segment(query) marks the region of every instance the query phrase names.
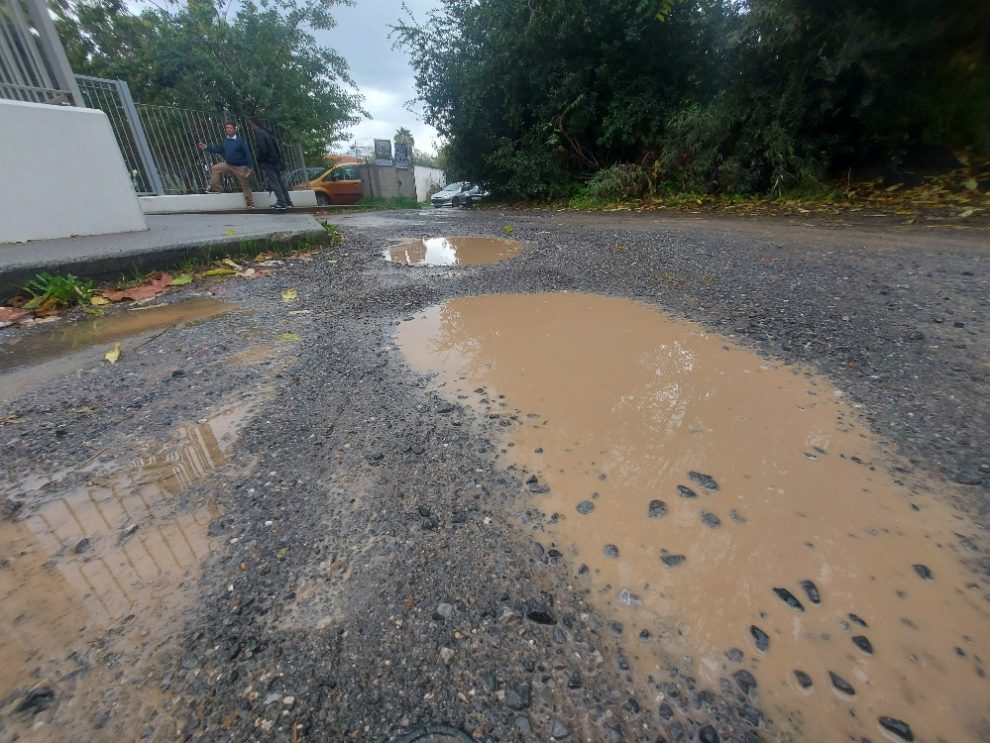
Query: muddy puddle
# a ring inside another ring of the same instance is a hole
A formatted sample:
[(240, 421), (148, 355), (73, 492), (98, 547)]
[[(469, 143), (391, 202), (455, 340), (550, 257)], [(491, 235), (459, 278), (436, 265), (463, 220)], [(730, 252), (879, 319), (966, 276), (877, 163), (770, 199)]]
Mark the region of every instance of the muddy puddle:
[[(238, 404), (200, 423), (185, 425), (167, 443), (148, 446), (147, 452), (129, 461), (106, 463), (97, 460), (70, 474), (85, 474), (84, 486), (64, 488), (59, 483), (71, 473), (5, 484), (0, 500), (10, 496), (26, 501), (17, 521), (0, 521), (0, 701), (0, 732), (32, 730), (30, 740), (105, 740), (121, 734), (126, 739), (172, 740), (175, 723), (166, 723), (160, 709), (159, 678), (146, 677), (160, 649), (168, 646), (194, 600), (201, 563), (216, 541), (208, 535), (209, 524), (220, 515), (213, 503), (191, 502), (176, 496), (228, 462), (227, 453), (248, 411)], [(43, 710), (50, 692), (51, 711), (18, 710), (30, 698)]]
[(521, 253), (522, 245), (517, 241), (497, 238), (457, 236), (403, 240), (386, 250), (383, 255), (387, 261), (414, 266), (450, 266), (491, 264), (516, 257)]
[[(638, 680), (667, 678), (671, 665), (696, 678), (699, 690), (748, 692), (769, 720), (753, 720), (761, 737), (775, 740), (989, 740), (990, 686), (984, 664), (990, 656), (990, 585), (963, 564), (984, 546), (969, 519), (942, 503), (944, 483), (899, 480), (886, 467), (893, 460), (826, 379), (791, 367), (776, 365), (701, 329), (629, 300), (578, 294), (465, 297), (427, 310), (398, 328), (396, 341), (417, 372), (439, 372), (434, 383), (442, 394), (497, 421), (504, 433), (503, 464), (522, 470), (535, 506), (548, 516), (534, 538), (584, 584), (621, 636)], [(673, 718), (702, 719), (704, 712), (665, 696), (654, 683), (645, 698), (669, 705)]]

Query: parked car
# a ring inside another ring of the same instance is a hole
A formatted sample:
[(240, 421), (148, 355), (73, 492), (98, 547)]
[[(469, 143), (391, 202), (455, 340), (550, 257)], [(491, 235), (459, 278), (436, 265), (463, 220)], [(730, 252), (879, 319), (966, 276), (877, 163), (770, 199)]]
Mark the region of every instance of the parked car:
[(287, 172), (283, 175), (283, 179), (286, 184), (293, 184), (304, 185), (308, 190), (308, 182), (325, 172), (326, 168), (321, 165), (316, 167), (308, 167), (300, 169), (295, 169)]
[(298, 184), (296, 188), (309, 189), (315, 190), (317, 203), (322, 206), (345, 204), (354, 204), (362, 198), (363, 192), (359, 167), (353, 164), (344, 164), (321, 170), (319, 174), (307, 183)]
[(473, 182), (454, 182), (449, 184), (445, 188), (431, 196), (431, 203), (436, 209), (446, 205), (457, 207), (464, 205), (476, 204), (491, 194), (481, 185)]

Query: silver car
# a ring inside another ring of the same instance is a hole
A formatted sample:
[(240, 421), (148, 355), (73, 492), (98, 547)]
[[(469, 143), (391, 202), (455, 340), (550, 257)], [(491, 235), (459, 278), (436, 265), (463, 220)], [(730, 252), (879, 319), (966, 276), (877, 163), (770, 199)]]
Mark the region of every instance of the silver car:
[(440, 191), (432, 195), (431, 202), (436, 209), (446, 205), (456, 207), (478, 203), (490, 194), (481, 185), (471, 182), (452, 182)]

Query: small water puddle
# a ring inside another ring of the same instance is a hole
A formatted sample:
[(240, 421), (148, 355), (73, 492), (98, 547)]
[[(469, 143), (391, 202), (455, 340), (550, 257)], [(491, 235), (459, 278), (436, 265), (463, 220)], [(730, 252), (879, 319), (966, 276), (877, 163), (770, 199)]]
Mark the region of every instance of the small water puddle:
[[(777, 736), (827, 742), (884, 736), (897, 740), (903, 721), (917, 740), (973, 740), (987, 735), (989, 686), (983, 661), (990, 654), (990, 594), (986, 580), (960, 563), (978, 545), (969, 522), (934, 495), (937, 485), (900, 485), (880, 463), (891, 459), (824, 378), (775, 365), (720, 338), (633, 301), (581, 294), (487, 296), (457, 299), (429, 309), (397, 330), (397, 342), (417, 372), (440, 372), (435, 383), (444, 396), (497, 418), (506, 435), (502, 458), (528, 474), (538, 509), (552, 515), (545, 529), (569, 567), (588, 576), (599, 608), (624, 627), (623, 637), (638, 678), (664, 679), (671, 662), (687, 661), (700, 689), (745, 685), (748, 670), (758, 683), (758, 704), (773, 720)], [(669, 700), (677, 716), (703, 714)]]
[(490, 264), (513, 258), (520, 254), (522, 247), (518, 241), (498, 238), (456, 236), (405, 240), (383, 252), (386, 261), (415, 266), (450, 266)]
[(195, 323), (233, 311), (237, 306), (211, 298), (194, 298), (166, 304), (147, 307), (116, 308), (108, 316), (71, 322), (53, 323), (36, 332), (21, 335), (9, 331), (0, 344), (0, 372), (27, 365), (32, 365), (77, 352), (96, 345), (119, 341), (132, 336), (182, 323)]
[[(142, 689), (142, 674), (152, 656), (179, 628), (179, 616), (192, 604), (201, 562), (213, 548), (207, 526), (220, 515), (212, 503), (188, 505), (175, 497), (227, 462), (227, 452), (248, 411), (246, 405), (237, 404), (202, 422), (181, 427), (174, 439), (151, 449), (146, 455), (107, 471), (93, 464), (79, 471), (88, 473), (86, 486), (62, 490), (57, 481), (31, 479), (7, 488), (3, 495), (30, 495), (29, 500), (44, 499), (44, 504), (20, 520), (0, 522), (0, 668), (0, 700), (13, 692), (19, 700), (26, 689), (47, 688), (54, 692), (55, 711), (45, 727), (52, 741), (74, 738), (66, 733), (82, 721), (86, 727), (110, 710), (101, 726), (134, 740), (156, 698), (156, 681)], [(8, 719), (32, 725), (31, 714), (14, 714)], [(124, 704), (115, 691), (137, 695)]]

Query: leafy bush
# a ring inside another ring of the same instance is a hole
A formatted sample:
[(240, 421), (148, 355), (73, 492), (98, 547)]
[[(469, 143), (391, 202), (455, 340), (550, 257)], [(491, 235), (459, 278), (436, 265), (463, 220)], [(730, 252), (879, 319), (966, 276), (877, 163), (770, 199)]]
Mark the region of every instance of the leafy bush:
[(592, 199), (610, 200), (623, 199), (633, 199), (641, 197), (647, 188), (647, 179), (643, 168), (634, 164), (617, 164), (596, 172), (588, 182), (585, 191), (586, 195)]

